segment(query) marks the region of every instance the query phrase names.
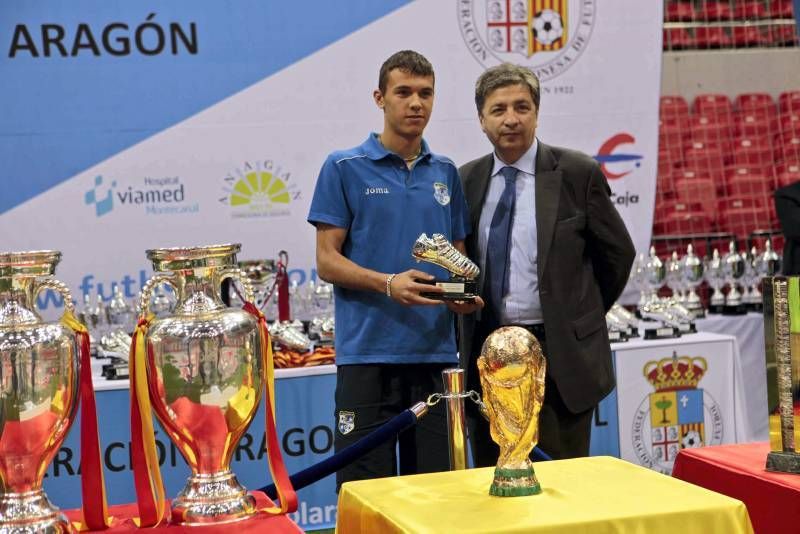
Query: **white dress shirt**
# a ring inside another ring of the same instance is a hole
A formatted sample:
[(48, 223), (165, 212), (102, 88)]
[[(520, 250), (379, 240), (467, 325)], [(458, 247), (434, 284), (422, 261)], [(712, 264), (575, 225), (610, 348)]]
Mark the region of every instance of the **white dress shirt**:
[(486, 253), (491, 222), (499, 200), (505, 187), (505, 180), (500, 171), (505, 166), (517, 168), (515, 209), (511, 223), (511, 233), (509, 291), (500, 307), (500, 324), (534, 324), (543, 322), (542, 313), (538, 290), (536, 221), (535, 212), (535, 166), (538, 143), (536, 138), (531, 147), (518, 161), (510, 163), (503, 162), (495, 152), (493, 167), (478, 227), (478, 250), (482, 278), (486, 264)]

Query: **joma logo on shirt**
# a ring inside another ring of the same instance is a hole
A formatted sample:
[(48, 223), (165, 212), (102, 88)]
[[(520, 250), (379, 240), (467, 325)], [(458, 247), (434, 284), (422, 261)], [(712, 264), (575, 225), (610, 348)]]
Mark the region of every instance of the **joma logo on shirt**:
[(365, 195), (384, 194), (389, 194), (390, 192), (389, 188), (381, 187), (369, 187), (364, 190)]

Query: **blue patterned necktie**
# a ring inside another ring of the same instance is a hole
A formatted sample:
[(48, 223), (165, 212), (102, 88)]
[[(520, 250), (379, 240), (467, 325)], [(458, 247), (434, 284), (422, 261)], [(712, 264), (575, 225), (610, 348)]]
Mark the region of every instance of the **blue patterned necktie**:
[(485, 268), (485, 283), (488, 283), (488, 291), (489, 303), (499, 322), (503, 299), (507, 295), (509, 288), (511, 228), (514, 213), (516, 196), (516, 180), (517, 168), (506, 166), (499, 170), (505, 180), (505, 187), (499, 199), (491, 221), (487, 245)]

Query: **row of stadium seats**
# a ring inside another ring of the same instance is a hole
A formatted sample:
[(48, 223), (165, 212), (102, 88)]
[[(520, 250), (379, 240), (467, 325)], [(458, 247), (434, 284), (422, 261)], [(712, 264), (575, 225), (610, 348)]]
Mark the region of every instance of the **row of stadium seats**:
[(664, 0), (664, 18), (663, 49), (667, 51), (697, 49), (701, 50), (758, 47), (791, 47), (800, 45), (796, 31), (792, 0)]
[(710, 0), (695, 2), (688, 0), (670, 0), (665, 3), (664, 17), (666, 22), (719, 21), (745, 21), (763, 19), (790, 19), (794, 18), (792, 0), (770, 0), (765, 2), (760, 0), (746, 0), (728, 1)]
[(789, 91), (780, 95), (776, 104), (770, 95), (762, 93), (747, 93), (738, 95), (732, 100), (725, 95), (713, 94), (698, 95), (690, 105), (680, 96), (661, 97), (660, 114), (658, 177), (653, 235), (702, 234), (712, 232), (727, 232), (742, 238), (757, 230), (771, 230), (779, 228), (772, 198), (773, 189), (800, 180), (800, 91)]

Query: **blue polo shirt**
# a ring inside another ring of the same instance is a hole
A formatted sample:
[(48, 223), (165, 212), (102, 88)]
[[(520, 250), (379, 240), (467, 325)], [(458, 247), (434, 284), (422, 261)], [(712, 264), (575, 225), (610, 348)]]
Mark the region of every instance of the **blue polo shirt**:
[[(342, 249), (343, 255), (362, 267), (385, 273), (398, 273), (414, 268), (444, 279), (450, 276), (446, 270), (427, 262), (417, 263), (411, 256), (412, 246), (420, 234), (442, 233), (449, 241), (464, 240), (469, 232), (469, 216), (457, 169), (450, 159), (431, 153), (424, 139), (420, 157), (410, 170), (401, 158), (386, 150), (372, 133), (359, 147), (332, 153), (323, 164), (316, 186), (308, 218), (310, 224), (325, 223), (349, 230)], [(353, 290), (335, 286), (336, 358), (338, 365), (377, 363), (454, 363), (458, 361), (455, 340), (453, 314), (444, 306), (404, 306), (377, 292)]]

